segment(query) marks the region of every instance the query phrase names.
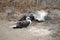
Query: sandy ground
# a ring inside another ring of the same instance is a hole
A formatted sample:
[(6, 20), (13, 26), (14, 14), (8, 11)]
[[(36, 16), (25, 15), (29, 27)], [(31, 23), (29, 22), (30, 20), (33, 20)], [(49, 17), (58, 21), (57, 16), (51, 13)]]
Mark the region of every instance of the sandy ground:
[(51, 22), (51, 20), (44, 22), (34, 22), (33, 20), (31, 27), (27, 28), (19, 29), (14, 29), (10, 27), (16, 24), (12, 21), (11, 22), (3, 20), (0, 20), (0, 40), (60, 40), (60, 22), (59, 22), (52, 20)]

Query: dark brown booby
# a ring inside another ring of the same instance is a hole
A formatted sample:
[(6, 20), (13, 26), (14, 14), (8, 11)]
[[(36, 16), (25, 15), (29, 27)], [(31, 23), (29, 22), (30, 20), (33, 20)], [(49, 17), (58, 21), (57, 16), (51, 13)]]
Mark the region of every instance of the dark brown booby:
[(16, 27), (12, 27), (15, 28), (27, 28), (31, 23), (30, 17), (27, 17), (26, 20), (20, 21), (17, 23)]

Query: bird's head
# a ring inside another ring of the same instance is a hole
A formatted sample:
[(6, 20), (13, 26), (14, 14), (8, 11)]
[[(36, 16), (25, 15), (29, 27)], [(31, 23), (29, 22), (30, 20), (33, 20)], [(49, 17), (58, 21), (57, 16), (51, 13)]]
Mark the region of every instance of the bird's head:
[(30, 17), (26, 17), (26, 21), (27, 21), (31, 22), (31, 18)]

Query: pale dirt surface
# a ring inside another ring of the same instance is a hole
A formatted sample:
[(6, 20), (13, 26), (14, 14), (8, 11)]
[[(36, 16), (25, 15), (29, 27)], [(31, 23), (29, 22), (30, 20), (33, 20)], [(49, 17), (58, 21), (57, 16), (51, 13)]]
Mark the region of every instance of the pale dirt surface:
[(33, 21), (31, 26), (28, 30), (28, 28), (18, 29), (12, 29), (11, 26), (15, 24), (13, 21), (9, 22), (11, 21), (1, 20), (0, 21), (0, 40), (60, 40), (60, 22), (52, 20), (49, 20), (49, 23), (48, 20), (45, 22), (39, 22), (41, 23), (34, 21)]
[[(0, 0), (0, 40), (60, 40), (60, 0), (30, 0), (32, 1), (28, 0)], [(20, 19), (23, 15), (24, 16), (23, 14), (30, 10), (35, 10), (36, 9), (38, 10), (42, 9), (46, 10), (47, 9), (52, 9), (50, 10), (49, 11), (50, 14), (49, 17), (54, 20), (50, 20), (50, 19), (45, 22), (41, 22), (43, 23), (39, 22), (41, 23), (37, 22), (33, 22), (30, 28), (16, 29), (12, 29), (11, 26), (14, 26), (15, 23), (13, 21)], [(5, 20), (10, 20), (8, 21)], [(12, 23), (11, 21), (12, 19)]]

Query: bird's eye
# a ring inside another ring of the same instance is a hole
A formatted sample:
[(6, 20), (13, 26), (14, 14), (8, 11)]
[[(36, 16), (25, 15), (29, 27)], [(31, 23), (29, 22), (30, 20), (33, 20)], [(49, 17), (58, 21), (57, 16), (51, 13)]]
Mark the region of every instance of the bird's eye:
[(30, 19), (29, 17), (28, 19)]

